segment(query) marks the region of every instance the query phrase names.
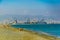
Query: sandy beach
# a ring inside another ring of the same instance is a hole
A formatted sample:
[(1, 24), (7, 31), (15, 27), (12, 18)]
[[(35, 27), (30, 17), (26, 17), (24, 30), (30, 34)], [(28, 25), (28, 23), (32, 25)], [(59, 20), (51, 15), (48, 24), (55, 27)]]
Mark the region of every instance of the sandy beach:
[(40, 35), (34, 32), (30, 32), (32, 31), (25, 30), (21, 28), (18, 29), (10, 27), (9, 25), (0, 25), (0, 40), (57, 40), (59, 39), (54, 39), (54, 37), (50, 37), (45, 35)]

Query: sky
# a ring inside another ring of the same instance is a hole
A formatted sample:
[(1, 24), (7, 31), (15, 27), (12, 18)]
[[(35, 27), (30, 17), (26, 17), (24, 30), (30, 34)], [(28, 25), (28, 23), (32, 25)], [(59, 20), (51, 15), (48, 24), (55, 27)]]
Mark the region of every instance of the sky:
[(60, 20), (59, 18), (60, 16), (60, 0), (0, 0), (0, 15), (38, 15), (48, 17), (50, 17)]

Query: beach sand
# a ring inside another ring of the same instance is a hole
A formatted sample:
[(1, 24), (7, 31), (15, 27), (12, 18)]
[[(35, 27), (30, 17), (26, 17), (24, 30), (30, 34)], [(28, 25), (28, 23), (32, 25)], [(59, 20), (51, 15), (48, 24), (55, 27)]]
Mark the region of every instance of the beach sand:
[(0, 25), (0, 40), (59, 40), (57, 39), (53, 39), (55, 38), (44, 35), (40, 35), (34, 32), (33, 32), (26, 30), (25, 30), (21, 28), (18, 29), (10, 27), (9, 25)]

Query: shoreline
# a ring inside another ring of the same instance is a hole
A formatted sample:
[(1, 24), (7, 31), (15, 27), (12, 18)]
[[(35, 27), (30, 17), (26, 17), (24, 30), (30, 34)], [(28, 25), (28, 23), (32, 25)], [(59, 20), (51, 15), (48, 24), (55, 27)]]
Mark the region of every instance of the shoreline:
[[(19, 38), (19, 36), (16, 36), (16, 35), (22, 35), (20, 37), (24, 36), (24, 35), (30, 37), (31, 36), (32, 37), (32, 35), (35, 35), (35, 36), (33, 36), (34, 38), (33, 38), (34, 40), (38, 40), (39, 39), (40, 40), (40, 38), (44, 40), (51, 40), (55, 38), (51, 36), (48, 36), (44, 34), (41, 34), (41, 35), (35, 32), (20, 28), (19, 29), (18, 28), (13, 28), (13, 27), (11, 27), (10, 25), (0, 25), (0, 31), (3, 31), (4, 33), (1, 33), (4, 34), (5, 33), (5, 35), (8, 33), (8, 34), (10, 34), (9, 36), (13, 34), (13, 36), (15, 36)], [(11, 39), (10, 37), (7, 37)], [(37, 39), (34, 39), (36, 37)], [(16, 34), (14, 35), (15, 32)], [(6, 31), (7, 33), (5, 33)], [(26, 35), (24, 33), (26, 33)], [(9, 32), (11, 32), (9, 33)], [(21, 34), (21, 33), (23, 33)], [(8, 40), (10, 40), (8, 39)], [(10, 34), (11, 33), (11, 34)], [(28, 34), (28, 35), (27, 34)], [(2, 35), (1, 35), (2, 36)], [(12, 36), (11, 36), (12, 37)], [(38, 37), (38, 38), (37, 38)], [(24, 39), (24, 38), (23, 38)], [(26, 38), (25, 38), (26, 39)], [(29, 38), (28, 38), (29, 39)], [(32, 38), (31, 38), (32, 39)], [(22, 40), (22, 39), (21, 40)]]

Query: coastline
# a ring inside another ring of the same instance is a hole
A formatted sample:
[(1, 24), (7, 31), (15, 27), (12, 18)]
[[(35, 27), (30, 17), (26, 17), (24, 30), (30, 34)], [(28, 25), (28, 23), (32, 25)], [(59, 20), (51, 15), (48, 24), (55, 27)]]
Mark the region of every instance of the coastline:
[[(24, 29), (20, 28), (14, 28), (9, 25), (4, 25), (0, 24), (0, 40), (55, 40), (54, 37), (48, 36), (44, 34), (41, 34), (41, 35), (35, 32)], [(58, 39), (57, 38), (57, 40), (58, 40)]]

